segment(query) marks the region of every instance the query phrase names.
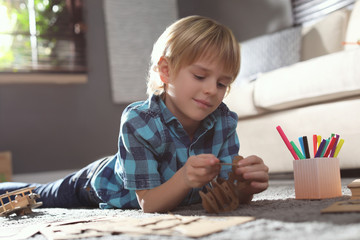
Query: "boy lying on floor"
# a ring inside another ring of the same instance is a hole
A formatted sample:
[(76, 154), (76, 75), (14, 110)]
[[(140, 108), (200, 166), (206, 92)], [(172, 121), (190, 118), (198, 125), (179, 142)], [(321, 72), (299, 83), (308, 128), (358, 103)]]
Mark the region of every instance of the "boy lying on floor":
[[(34, 192), (40, 194), (43, 207), (66, 207), (140, 208), (145, 212), (166, 212), (181, 204), (185, 205), (200, 202), (199, 191), (214, 178), (218, 176), (226, 179), (231, 166), (220, 166), (220, 162), (230, 163), (239, 151), (239, 141), (236, 133), (237, 115), (229, 110), (222, 101), (239, 71), (240, 63), (239, 45), (230, 29), (208, 18), (197, 16), (190, 16), (177, 21), (167, 28), (154, 45), (148, 82), (148, 93), (149, 97), (146, 101), (131, 103), (122, 114), (118, 146), (118, 151), (115, 155), (98, 160), (84, 168), (62, 179), (46, 184), (10, 183), (0, 183), (0, 194), (21, 188), (35, 186)], [(235, 172), (249, 183), (242, 189), (240, 203), (250, 202), (253, 195), (268, 188), (268, 168), (258, 156), (249, 156), (240, 161)]]

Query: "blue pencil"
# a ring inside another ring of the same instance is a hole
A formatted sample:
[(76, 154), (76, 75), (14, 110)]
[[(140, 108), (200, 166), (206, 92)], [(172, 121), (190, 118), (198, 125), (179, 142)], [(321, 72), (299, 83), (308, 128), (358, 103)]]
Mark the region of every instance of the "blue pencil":
[(304, 157), (306, 154), (305, 153), (304, 142), (303, 141), (303, 137), (299, 137), (298, 139), (300, 144), (300, 146)]

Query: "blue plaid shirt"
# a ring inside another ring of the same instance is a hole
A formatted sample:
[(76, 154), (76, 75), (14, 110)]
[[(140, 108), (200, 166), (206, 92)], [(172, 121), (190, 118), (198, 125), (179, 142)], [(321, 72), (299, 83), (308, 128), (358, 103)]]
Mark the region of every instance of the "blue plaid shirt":
[[(99, 198), (104, 202), (100, 204), (100, 208), (140, 208), (136, 197), (135, 190), (155, 188), (170, 179), (186, 162), (190, 155), (213, 154), (223, 162), (231, 163), (234, 156), (238, 155), (239, 147), (239, 141), (236, 133), (237, 115), (229, 110), (223, 102), (216, 110), (203, 120), (192, 141), (179, 122), (166, 106), (159, 96), (154, 95), (148, 100), (131, 104), (122, 113), (117, 154), (110, 158), (94, 176), (91, 183)], [(200, 197), (198, 193), (201, 189), (192, 189), (182, 203), (184, 205), (200, 202)], [(220, 176), (226, 178), (232, 166), (222, 166)]]

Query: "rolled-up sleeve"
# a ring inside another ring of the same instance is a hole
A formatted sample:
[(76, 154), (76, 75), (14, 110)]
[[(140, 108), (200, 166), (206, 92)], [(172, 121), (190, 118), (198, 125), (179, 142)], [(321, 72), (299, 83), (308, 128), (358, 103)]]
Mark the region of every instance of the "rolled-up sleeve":
[(121, 171), (119, 171), (124, 183), (124, 188), (131, 190), (150, 189), (159, 186), (161, 183), (161, 177), (158, 168), (158, 163), (156, 159), (157, 158), (155, 148), (161, 143), (161, 139), (158, 133), (158, 130), (153, 118), (144, 114), (138, 114), (137, 111), (132, 111), (127, 113), (123, 117), (125, 123), (120, 126), (119, 143), (119, 155), (118, 159)]

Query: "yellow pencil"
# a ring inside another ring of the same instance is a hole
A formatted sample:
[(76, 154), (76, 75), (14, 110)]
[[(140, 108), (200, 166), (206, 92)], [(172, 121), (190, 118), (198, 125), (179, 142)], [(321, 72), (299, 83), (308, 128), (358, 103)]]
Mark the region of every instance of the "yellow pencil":
[(317, 148), (319, 148), (319, 146), (321, 143), (322, 137), (319, 135), (317, 135)]
[(344, 142), (344, 140), (342, 139), (340, 139), (335, 151), (334, 155), (335, 159), (339, 153), (340, 150)]

